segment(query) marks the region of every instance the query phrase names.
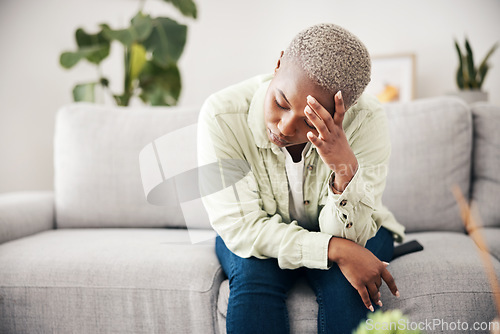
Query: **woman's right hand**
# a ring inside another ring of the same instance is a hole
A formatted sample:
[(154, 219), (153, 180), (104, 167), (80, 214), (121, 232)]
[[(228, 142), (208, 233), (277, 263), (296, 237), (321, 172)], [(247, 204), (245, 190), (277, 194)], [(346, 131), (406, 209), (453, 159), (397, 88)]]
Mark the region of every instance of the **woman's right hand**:
[(371, 300), (376, 304), (381, 305), (379, 288), (382, 284), (382, 278), (386, 283), (394, 296), (399, 297), (399, 293), (393, 277), (386, 268), (388, 263), (380, 261), (372, 252), (350, 240), (336, 237), (332, 237), (329, 243), (328, 256), (329, 260), (336, 263), (346, 278), (358, 292), (367, 308), (374, 312)]

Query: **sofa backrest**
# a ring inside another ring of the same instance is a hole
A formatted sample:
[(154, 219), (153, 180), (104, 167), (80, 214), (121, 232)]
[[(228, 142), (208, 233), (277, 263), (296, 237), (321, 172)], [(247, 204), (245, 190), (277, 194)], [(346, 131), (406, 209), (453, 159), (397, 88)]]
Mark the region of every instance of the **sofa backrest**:
[[(115, 227), (185, 227), (184, 218), (174, 188), (167, 188), (167, 196), (172, 200), (160, 206), (154, 206), (146, 201), (139, 168), (139, 153), (148, 144), (167, 133), (197, 123), (199, 108), (132, 107), (128, 108), (79, 103), (69, 105), (60, 109), (57, 114), (54, 146), (56, 224), (58, 228)], [(181, 137), (177, 145), (182, 145)]]
[(417, 100), (410, 103), (385, 104), (390, 130), (392, 149), (386, 188), (382, 201), (393, 213), (398, 221), (405, 226), (407, 232), (428, 231), (439, 230), (465, 232), (457, 203), (451, 190), (454, 185), (458, 185), (465, 196), (468, 197), (471, 166), (472, 134), (472, 119), (469, 107), (457, 98), (447, 97), (434, 98)]
[(500, 227), (500, 107), (484, 103), (478, 103), (472, 106), (472, 110), (474, 127), (474, 141), (472, 175), (471, 198), (477, 206), (482, 225), (488, 227)]
[[(128, 108), (80, 103), (66, 106), (59, 110), (56, 123), (54, 160), (55, 172), (56, 224), (60, 228), (108, 227), (186, 227), (183, 213), (174, 187), (166, 186), (163, 198), (172, 199), (156, 207), (147, 202), (139, 168), (139, 156), (141, 151), (152, 142), (166, 134), (196, 123), (199, 112), (199, 108), (180, 108), (138, 107)], [(407, 232), (440, 230), (464, 232), (458, 206), (451, 192), (452, 186), (456, 184), (468, 195), (471, 170), (472, 132), (472, 118), (470, 109), (460, 100), (449, 96), (404, 103), (386, 104), (392, 147), (392, 152), (386, 189), (384, 193), (383, 202), (406, 228)], [(474, 170), (476, 182), (472, 190), (473, 197), (479, 202), (485, 224), (498, 227), (500, 214), (493, 194), (500, 193), (500, 177), (493, 172), (500, 165), (498, 151), (498, 137), (499, 111), (485, 104), (474, 109), (476, 148), (473, 158), (478, 161)]]

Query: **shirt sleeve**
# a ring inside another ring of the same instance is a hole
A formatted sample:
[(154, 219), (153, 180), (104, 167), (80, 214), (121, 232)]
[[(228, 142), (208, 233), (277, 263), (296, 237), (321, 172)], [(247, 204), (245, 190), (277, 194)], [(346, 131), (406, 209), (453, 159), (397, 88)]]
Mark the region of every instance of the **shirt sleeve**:
[(200, 115), (198, 125), (198, 162), (201, 170), (206, 170), (200, 176), (200, 183), (202, 199), (213, 227), (231, 251), (240, 257), (277, 258), (280, 268), (293, 269), (305, 266), (311, 268), (328, 269), (328, 246), (331, 235), (326, 233), (316, 232), (311, 232), (301, 227), (294, 221), (289, 224), (285, 223), (279, 214), (270, 215), (264, 210), (256, 179), (247, 162), (234, 132), (224, 120), (216, 115), (214, 110), (227, 106), (217, 105), (218, 101), (213, 98), (204, 103)]
[(381, 221), (375, 221), (372, 216), (377, 209), (382, 207), (381, 199), (385, 187), (390, 153), (390, 142), (385, 112), (378, 105), (375, 110), (367, 111), (368, 115), (363, 120), (360, 125), (351, 135), (349, 142), (358, 162), (358, 169), (352, 179), (342, 193), (334, 193), (331, 188), (332, 180), (335, 176), (332, 171), (329, 182), (325, 182), (324, 197), (322, 201), (323, 207), (319, 216), (320, 231), (351, 240), (362, 246), (372, 237), (376, 234), (381, 225)]

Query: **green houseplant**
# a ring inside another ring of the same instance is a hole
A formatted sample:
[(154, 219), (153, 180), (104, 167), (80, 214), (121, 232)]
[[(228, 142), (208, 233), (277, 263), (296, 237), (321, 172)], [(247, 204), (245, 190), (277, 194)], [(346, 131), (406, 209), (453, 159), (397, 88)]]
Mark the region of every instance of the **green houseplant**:
[[(181, 91), (181, 77), (177, 64), (185, 46), (187, 35), (187, 26), (166, 17), (153, 17), (143, 12), (144, 0), (142, 0), (138, 13), (132, 18), (128, 27), (123, 29), (114, 30), (107, 24), (99, 24), (100, 30), (95, 34), (88, 34), (82, 28), (78, 28), (75, 33), (76, 42), (78, 47), (76, 51), (67, 51), (60, 54), (60, 63), (65, 69), (70, 69), (83, 59), (97, 66), (99, 78), (95, 81), (77, 84), (73, 90), (73, 97), (75, 101), (82, 101), (95, 102), (96, 90), (101, 89), (111, 94), (118, 105), (127, 107), (132, 97), (137, 96), (144, 102), (156, 106), (163, 105), (170, 106), (176, 104)], [(124, 55), (124, 74), (123, 91), (120, 95), (112, 93), (109, 87), (109, 79), (101, 75), (100, 63), (109, 56), (111, 43), (116, 41), (122, 44)], [(184, 16), (196, 19), (197, 15), (196, 4), (191, 0), (162, 0), (170, 3), (180, 11)]]
[(456, 74), (456, 81), (461, 93), (458, 95), (462, 97), (468, 102), (472, 102), (480, 100), (487, 100), (487, 93), (482, 91), (482, 87), (486, 76), (490, 68), (488, 60), (498, 46), (498, 43), (495, 43), (488, 52), (477, 68), (475, 65), (473, 51), (467, 38), (465, 38), (465, 48), (463, 51), (455, 39), (455, 46), (459, 61), (459, 65)]

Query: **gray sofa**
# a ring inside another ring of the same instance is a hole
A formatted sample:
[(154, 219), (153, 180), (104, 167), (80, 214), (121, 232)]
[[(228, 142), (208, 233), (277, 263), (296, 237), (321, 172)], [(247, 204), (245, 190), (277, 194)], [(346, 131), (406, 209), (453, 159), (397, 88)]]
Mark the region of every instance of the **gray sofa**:
[[(154, 108), (136, 107), (127, 109), (86, 104), (72, 104), (61, 109), (57, 115), (54, 145), (55, 191), (0, 194), (0, 333), (225, 333), (225, 318), (229, 288), (214, 251), (214, 233), (202, 218), (187, 228), (184, 216), (204, 217), (204, 213), (183, 204), (178, 198), (175, 182), (167, 178), (159, 180), (163, 201), (156, 203), (142, 182), (139, 158), (141, 151), (157, 139), (180, 128), (197, 124), (197, 108)], [(471, 108), (456, 98), (441, 97), (402, 104), (387, 104), (386, 108), (390, 126), (393, 151), (384, 202), (407, 229), (406, 241), (417, 239), (425, 250), (394, 259), (389, 266), (401, 294), (400, 299), (393, 297), (385, 285), (381, 289), (384, 310), (399, 309), (415, 324), (425, 324), (428, 333), (456, 332), (443, 324), (436, 326), (436, 321), (468, 323), (470, 333), (475, 322), (489, 322), (496, 316), (493, 295), (482, 266), (476, 245), (465, 232), (451, 188), (456, 183), (469, 198), (477, 202), (496, 273), (500, 276), (500, 156), (500, 108), (486, 104), (476, 104)], [(290, 293), (288, 300), (292, 333), (315, 333), (317, 308), (313, 292), (304, 281), (299, 281)], [(176, 148), (175, 161), (158, 165), (166, 171), (170, 168), (182, 169), (183, 161), (196, 149), (193, 141), (179, 136)]]

